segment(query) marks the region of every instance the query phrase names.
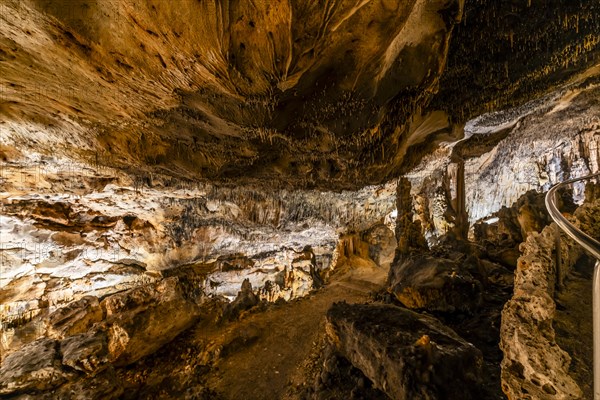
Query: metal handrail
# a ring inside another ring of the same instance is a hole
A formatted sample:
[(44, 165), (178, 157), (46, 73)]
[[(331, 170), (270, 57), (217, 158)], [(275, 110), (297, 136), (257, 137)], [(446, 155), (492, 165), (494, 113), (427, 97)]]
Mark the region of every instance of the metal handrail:
[(595, 257), (597, 261), (595, 265), (593, 277), (593, 358), (594, 380), (594, 400), (600, 400), (600, 271), (600, 242), (585, 233), (567, 220), (558, 209), (556, 205), (557, 201), (557, 190), (573, 183), (592, 179), (600, 176), (600, 172), (590, 175), (565, 181), (556, 185), (549, 190), (545, 198), (546, 207), (551, 217), (561, 230)]
[(592, 179), (600, 176), (600, 173), (595, 173), (584, 177), (572, 179), (563, 182), (556, 185), (549, 190), (545, 198), (546, 207), (551, 217), (554, 221), (566, 234), (592, 254), (596, 259), (600, 260), (600, 242), (583, 232), (567, 220), (558, 209), (556, 205), (557, 199), (556, 193), (559, 189), (576, 182)]

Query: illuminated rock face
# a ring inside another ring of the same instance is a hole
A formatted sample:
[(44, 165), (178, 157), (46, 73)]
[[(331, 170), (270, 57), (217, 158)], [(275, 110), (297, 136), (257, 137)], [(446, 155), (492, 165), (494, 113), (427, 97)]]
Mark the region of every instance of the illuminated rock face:
[[(86, 296), (101, 297), (161, 280), (178, 268), (197, 270), (197, 284), (205, 294), (234, 299), (246, 278), (269, 301), (302, 297), (318, 286), (319, 273), (334, 267), (339, 235), (349, 231), (362, 232), (376, 225), (383, 235), (391, 236), (391, 243), (372, 243), (373, 258), (384, 264), (393, 256), (393, 232), (380, 222), (389, 219), (395, 207), (395, 184), (367, 187), (358, 191), (331, 192), (275, 190), (267, 194), (252, 187), (218, 188), (211, 185), (183, 185), (159, 176), (139, 186), (121, 171), (76, 163), (71, 160), (34, 155), (24, 155), (5, 164), (2, 171), (4, 194), (1, 213), (2, 267), (0, 278), (0, 320), (3, 324), (1, 349), (13, 351), (32, 338), (46, 333), (42, 318), (74, 301), (85, 301)], [(34, 318), (35, 332), (24, 336), (19, 327)], [(98, 321), (85, 318), (74, 325), (87, 326)], [(386, 245), (388, 253), (379, 261), (379, 248)]]
[[(600, 157), (598, 152), (600, 127), (600, 109), (596, 100), (600, 93), (597, 83), (599, 70), (593, 69), (587, 72), (592, 75), (521, 107), (484, 115), (467, 123), (465, 129), (465, 140), (444, 145), (427, 157), (407, 175), (412, 184), (413, 203), (419, 220), (429, 240), (434, 241), (438, 237), (453, 229), (457, 212), (456, 202), (457, 194), (457, 163), (453, 159), (458, 153), (465, 159), (465, 181), (466, 207), (471, 225), (496, 213), (503, 207), (512, 207), (527, 191), (543, 192), (556, 183), (568, 179), (600, 171)], [(577, 185), (574, 194), (574, 201), (579, 204), (583, 199), (583, 186)], [(496, 223), (490, 219), (489, 224)]]
[[(502, 365), (502, 389), (509, 399), (521, 398), (525, 393), (540, 398), (582, 398), (581, 389), (569, 374), (570, 356), (556, 344), (553, 322), (556, 310), (556, 304), (553, 298), (556, 290), (557, 274), (553, 254), (556, 250), (554, 245), (558, 227), (554, 223), (539, 233), (533, 233), (521, 247), (523, 256), (519, 258), (517, 269), (515, 273), (515, 286), (513, 298), (505, 304), (502, 314), (501, 339), (500, 346), (504, 354)], [(562, 242), (560, 250), (564, 257), (560, 272), (566, 275), (580, 256), (581, 250), (569, 239)]]

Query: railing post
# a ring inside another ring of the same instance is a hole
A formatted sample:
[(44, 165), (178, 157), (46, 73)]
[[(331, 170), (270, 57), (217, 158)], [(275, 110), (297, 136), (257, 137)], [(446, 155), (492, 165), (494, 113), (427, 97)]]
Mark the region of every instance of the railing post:
[(594, 391), (594, 400), (600, 400), (600, 270), (599, 272), (600, 265), (600, 261), (597, 260), (594, 268), (593, 281), (593, 362), (594, 384), (593, 383)]
[(560, 291), (563, 287), (562, 262), (561, 234), (560, 229), (557, 229), (555, 240), (555, 249), (556, 253), (555, 255), (556, 273), (556, 277), (557, 291)]

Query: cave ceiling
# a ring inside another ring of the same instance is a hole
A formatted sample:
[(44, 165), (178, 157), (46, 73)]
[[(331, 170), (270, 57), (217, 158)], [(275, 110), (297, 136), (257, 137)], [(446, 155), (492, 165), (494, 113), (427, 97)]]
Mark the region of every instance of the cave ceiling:
[(3, 146), (93, 160), (139, 174), (160, 173), (192, 180), (208, 180), (225, 184), (250, 183), (296, 187), (347, 189), (383, 182), (402, 173), (442, 141), (460, 139), (464, 121), (479, 114), (522, 104), (540, 96), (600, 62), (600, 2), (596, 0), (274, 0), (270, 1), (200, 0), (2, 0), (0, 7), (0, 111)]

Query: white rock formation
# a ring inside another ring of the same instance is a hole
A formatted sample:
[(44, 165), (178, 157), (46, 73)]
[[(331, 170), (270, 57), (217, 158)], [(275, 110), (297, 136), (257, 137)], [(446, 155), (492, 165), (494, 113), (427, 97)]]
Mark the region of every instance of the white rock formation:
[(314, 273), (330, 267), (340, 234), (349, 231), (361, 231), (389, 219), (395, 207), (395, 184), (366, 188), (356, 192), (284, 191), (262, 192), (248, 187), (218, 188), (208, 185), (174, 184), (164, 177), (146, 177), (141, 183), (116, 170), (73, 160), (32, 154), (16, 156), (2, 163), (0, 187), (2, 203), (0, 233), (1, 255), (0, 288), (3, 349), (9, 348), (17, 327), (41, 313), (46, 313), (88, 295), (100, 297), (154, 281), (174, 267), (193, 265), (205, 276), (204, 288), (207, 294), (220, 295), (232, 300), (237, 294), (243, 281), (248, 278), (258, 293), (268, 281), (278, 286), (277, 295), (264, 297), (271, 300), (282, 298), (287, 300), (307, 294), (312, 289)]
[[(554, 184), (570, 178), (600, 171), (600, 106), (594, 100), (600, 93), (600, 87), (596, 85), (573, 84), (548, 96), (518, 108), (484, 115), (465, 124), (465, 139), (474, 138), (485, 141), (487, 137), (508, 128), (508, 134), (494, 146), (482, 154), (465, 160), (465, 190), (466, 206), (471, 224), (492, 214), (504, 206), (510, 207), (516, 200), (529, 190), (545, 191)], [(412, 184), (416, 217), (421, 220), (427, 239), (432, 240), (448, 231), (454, 224), (454, 202), (456, 198), (456, 164), (451, 161), (450, 156), (457, 143), (449, 143), (422, 161), (420, 165), (407, 175)], [(576, 203), (582, 200), (583, 186), (574, 192)]]
[[(534, 231), (521, 246), (523, 256), (519, 259), (515, 277), (515, 286), (513, 298), (507, 302), (503, 309), (500, 336), (500, 346), (504, 354), (502, 365), (502, 389), (510, 400), (526, 398), (539, 399), (581, 399), (581, 389), (569, 374), (570, 356), (556, 344), (554, 331), (552, 324), (556, 307), (553, 299), (557, 274), (557, 270), (553, 255), (555, 239), (559, 228), (553, 224), (548, 226), (539, 234)], [(580, 255), (582, 251), (571, 242), (563, 241), (563, 268), (570, 269)]]

